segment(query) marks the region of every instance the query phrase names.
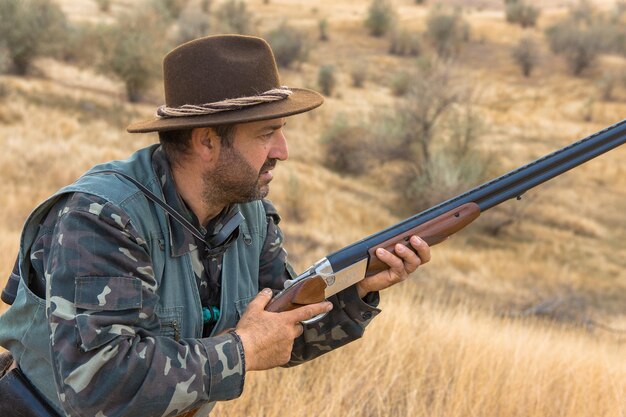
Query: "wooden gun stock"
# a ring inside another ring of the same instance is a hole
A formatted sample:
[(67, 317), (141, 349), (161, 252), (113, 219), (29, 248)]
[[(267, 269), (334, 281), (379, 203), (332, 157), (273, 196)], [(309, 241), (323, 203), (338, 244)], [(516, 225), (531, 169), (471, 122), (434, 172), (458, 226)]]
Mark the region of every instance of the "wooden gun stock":
[(395, 245), (399, 243), (414, 251), (409, 242), (411, 236), (416, 235), (423, 239), (428, 245), (432, 246), (442, 242), (452, 235), (465, 227), (479, 217), (480, 213), (480, 207), (474, 202), (462, 205), (420, 225), (406, 231), (384, 242), (369, 249), (369, 263), (367, 269), (366, 276), (373, 275), (381, 271), (388, 269), (388, 265), (379, 260), (375, 255), (375, 251), (381, 247), (395, 254)]

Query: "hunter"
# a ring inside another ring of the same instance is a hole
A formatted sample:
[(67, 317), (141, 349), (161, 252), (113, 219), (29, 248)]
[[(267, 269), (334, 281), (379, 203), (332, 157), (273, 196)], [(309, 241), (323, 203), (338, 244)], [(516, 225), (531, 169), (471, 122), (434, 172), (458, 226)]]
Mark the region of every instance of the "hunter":
[[(378, 314), (379, 291), (403, 280), (431, 257), (428, 245), (415, 236), (410, 240), (415, 252), (403, 247), (377, 255), (390, 268), (363, 280), (325, 301), (278, 313), (264, 310), (274, 293), (295, 276), (286, 259), (278, 212), (266, 198), (276, 162), (289, 158), (284, 129), (287, 117), (320, 107), (324, 98), (312, 90), (282, 87), (272, 51), (262, 38), (234, 35), (216, 35), (187, 42), (168, 53), (163, 60), (165, 104), (158, 109), (155, 118), (128, 126), (129, 133), (158, 132), (159, 143), (137, 151), (127, 159), (97, 165), (72, 184), (59, 190), (31, 213), (24, 227), (17, 262), (4, 295), (12, 305), (0, 318), (0, 344), (12, 354), (3, 356), (6, 374), (0, 381), (0, 415), (61, 415), (89, 417), (207, 415), (216, 402), (240, 397), (247, 372), (300, 364), (361, 337), (367, 324)], [(326, 312), (326, 317), (312, 324), (300, 323)], [(16, 389), (16, 374), (22, 385)]]

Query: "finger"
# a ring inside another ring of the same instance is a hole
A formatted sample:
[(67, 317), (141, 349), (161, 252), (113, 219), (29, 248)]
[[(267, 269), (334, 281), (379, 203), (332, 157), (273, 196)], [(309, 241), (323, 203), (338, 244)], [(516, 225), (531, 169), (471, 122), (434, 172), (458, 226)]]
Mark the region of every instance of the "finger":
[(382, 248), (378, 248), (376, 252), (376, 256), (383, 262), (389, 266), (391, 270), (396, 273), (400, 272), (404, 270), (404, 263), (402, 259), (390, 252)]
[(422, 239), (417, 236), (412, 236), (410, 240), (411, 244), (416, 250), (418, 255), (421, 260), (421, 264), (425, 264), (431, 260), (430, 246)]
[(419, 266), (421, 264), (421, 260), (419, 256), (414, 252), (412, 250), (401, 244), (396, 244), (395, 250), (399, 257), (401, 257), (404, 263), (404, 268), (407, 273), (411, 273), (415, 271)]
[(325, 301), (324, 302), (306, 305), (287, 312), (281, 314), (288, 315), (288, 319), (294, 323), (298, 323), (312, 318), (320, 314), (328, 312), (333, 309), (332, 303)]
[(264, 288), (248, 305), (247, 310), (255, 311), (259, 310), (264, 310), (266, 306), (272, 298), (273, 294), (272, 290), (268, 288)]
[(296, 326), (296, 338), (302, 335), (304, 331), (304, 326), (300, 323), (298, 323), (294, 326)]

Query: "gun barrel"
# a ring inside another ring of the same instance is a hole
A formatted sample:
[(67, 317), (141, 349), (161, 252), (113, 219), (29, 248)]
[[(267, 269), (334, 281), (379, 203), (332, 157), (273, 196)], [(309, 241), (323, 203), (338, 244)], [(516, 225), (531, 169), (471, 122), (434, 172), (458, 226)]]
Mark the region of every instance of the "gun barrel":
[(388, 228), (369, 236), (327, 256), (334, 270), (338, 271), (358, 261), (368, 257), (368, 249), (389, 240), (398, 235), (419, 225), (460, 206), (472, 202), (477, 204), (483, 212), (507, 200), (519, 196), (528, 190), (588, 161), (621, 145), (626, 143), (626, 119), (509, 172), (404, 220)]

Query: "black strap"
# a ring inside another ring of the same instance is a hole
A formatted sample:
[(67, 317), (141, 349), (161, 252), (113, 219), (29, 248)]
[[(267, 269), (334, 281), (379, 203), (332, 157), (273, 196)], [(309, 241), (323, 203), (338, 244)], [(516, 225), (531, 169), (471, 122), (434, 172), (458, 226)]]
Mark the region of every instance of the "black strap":
[[(114, 170), (100, 170), (85, 175), (114, 174), (119, 175), (128, 180), (140, 189), (145, 194), (147, 198), (151, 200), (162, 208), (191, 233), (201, 241), (206, 242), (205, 238), (202, 232), (185, 218), (178, 212), (164, 201), (153, 193), (146, 187), (134, 178), (122, 172)], [(219, 232), (207, 242), (211, 247), (216, 247), (224, 243), (229, 237), (239, 226), (245, 219), (238, 209), (229, 217)]]

